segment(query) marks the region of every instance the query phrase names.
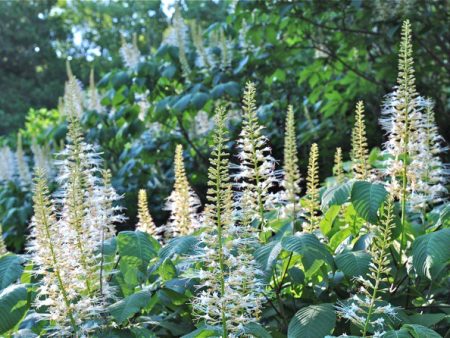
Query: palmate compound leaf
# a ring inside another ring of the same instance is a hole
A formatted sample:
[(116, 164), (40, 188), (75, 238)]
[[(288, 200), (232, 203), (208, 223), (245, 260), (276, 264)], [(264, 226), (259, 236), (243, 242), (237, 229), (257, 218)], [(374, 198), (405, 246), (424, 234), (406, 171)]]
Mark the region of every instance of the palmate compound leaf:
[(371, 261), (371, 255), (364, 251), (349, 251), (340, 254), (335, 257), (335, 261), (338, 269), (342, 271), (346, 277), (351, 278), (364, 275), (368, 272), (368, 268)]
[(155, 243), (151, 239), (149, 235), (143, 232), (137, 231), (123, 231), (118, 234), (117, 239), (117, 244), (119, 253), (121, 257), (134, 257), (140, 260), (145, 266), (151, 259), (157, 255), (157, 248)]
[(325, 303), (317, 305), (311, 305), (303, 308), (298, 311), (291, 320), (288, 327), (288, 338), (296, 338), (300, 337), (305, 338), (311, 338), (324, 337), (330, 334), (335, 327), (336, 319), (335, 311), (333, 305), (328, 303)]
[(422, 276), (426, 276), (427, 278), (432, 279), (434, 274), (436, 273), (447, 264), (450, 259), (450, 228), (446, 228), (417, 237), (413, 243), (412, 247), (413, 261), (413, 265), (417, 273)]
[(324, 245), (319, 241), (315, 235), (307, 233), (302, 233), (298, 234), (284, 237), (281, 242), (283, 249), (289, 251), (293, 251), (302, 255), (303, 257), (303, 262), (308, 268), (317, 260), (322, 260), (330, 266), (334, 268), (334, 261), (332, 256)]
[(175, 238), (171, 240), (160, 250), (159, 255), (161, 259), (171, 258), (174, 254), (181, 255), (192, 253), (195, 251), (195, 248), (198, 243), (198, 239), (194, 236), (181, 236)]
[(372, 183), (364, 181), (356, 181), (353, 185), (351, 193), (351, 201), (353, 205), (359, 216), (369, 222), (375, 224), (378, 220), (378, 211), (380, 207), (384, 201), (388, 193), (387, 192), (383, 185), (376, 183)]
[(151, 293), (148, 291), (142, 290), (124, 298), (113, 304), (108, 307), (110, 313), (118, 324), (122, 323), (136, 313), (140, 311), (143, 307), (147, 306), (151, 299)]
[(265, 271), (271, 271), (273, 266), (282, 250), (281, 240), (276, 240), (263, 245), (256, 250), (254, 254), (256, 260), (263, 269)]
[(18, 279), (22, 275), (23, 269), (22, 262), (23, 264), (23, 259), (19, 256), (12, 254), (6, 254), (0, 258), (0, 290), (5, 288)]
[(3, 289), (0, 293), (0, 335), (10, 330), (23, 318), (27, 311), (29, 306), (28, 301), (28, 294), (26, 286), (22, 284), (15, 284)]
[(411, 335), (415, 338), (442, 338), (439, 334), (432, 330), (428, 328), (421, 325), (413, 324), (407, 324), (402, 327), (402, 329), (408, 330)]
[(341, 205), (348, 201), (352, 188), (354, 181), (349, 181), (342, 184), (335, 186), (330, 187), (326, 190), (322, 196), (322, 200), (321, 205), (322, 210), (326, 210), (330, 207), (334, 205)]

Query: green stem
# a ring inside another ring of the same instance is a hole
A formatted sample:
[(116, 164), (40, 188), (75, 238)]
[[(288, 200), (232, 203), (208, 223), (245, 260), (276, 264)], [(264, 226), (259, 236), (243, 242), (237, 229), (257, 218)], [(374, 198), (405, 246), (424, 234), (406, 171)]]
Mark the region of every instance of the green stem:
[[(217, 163), (219, 167), (217, 171), (216, 186), (216, 191), (217, 203), (216, 201), (217, 221), (218, 240), (219, 252), (220, 279), (221, 295), (223, 299), (225, 292), (225, 279), (224, 274), (225, 266), (224, 268), (223, 249), (222, 222), (221, 217), (221, 208), (222, 208), (220, 196), (222, 192), (222, 183), (220, 175), (221, 169), (220, 167), (222, 159), (222, 146), (219, 142), (217, 152)], [(223, 302), (221, 305), (222, 328), (223, 334), (223, 338), (229, 337), (228, 336), (226, 321), (226, 313)]]

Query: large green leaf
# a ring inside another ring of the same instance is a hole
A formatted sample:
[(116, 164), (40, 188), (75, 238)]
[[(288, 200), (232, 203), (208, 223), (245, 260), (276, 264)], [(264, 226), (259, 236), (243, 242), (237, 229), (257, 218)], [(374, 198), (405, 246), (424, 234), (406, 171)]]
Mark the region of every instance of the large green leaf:
[(167, 281), (172, 279), (176, 277), (177, 271), (175, 266), (171, 260), (167, 258), (163, 262), (160, 266), (159, 265), (158, 271), (161, 277), (164, 281)]
[(415, 338), (441, 338), (441, 335), (440, 335), (434, 331), (426, 327), (420, 325), (414, 324), (407, 324), (402, 327), (402, 329), (404, 328), (408, 330), (411, 335)]
[(133, 257), (137, 258), (143, 262), (144, 264), (148, 264), (151, 258), (155, 257), (157, 254), (148, 234), (142, 232), (136, 231), (123, 231), (118, 234), (117, 239), (117, 244), (119, 253), (121, 257)]
[(23, 318), (28, 309), (28, 301), (27, 288), (22, 284), (16, 284), (8, 287), (4, 289), (0, 292), (0, 335), (10, 330), (15, 327), (18, 322)]
[(323, 234), (328, 235), (332, 228), (335, 220), (339, 214), (340, 208), (340, 206), (336, 205), (332, 205), (326, 212), (322, 218), (319, 225), (320, 229), (321, 230)]
[(311, 305), (303, 308), (298, 311), (291, 320), (288, 327), (288, 338), (313, 338), (324, 337), (332, 333), (336, 322), (336, 314), (333, 305), (328, 303), (317, 305)]
[(251, 322), (247, 324), (246, 324), (244, 328), (244, 332), (252, 337), (259, 338), (270, 338), (272, 337), (268, 331), (260, 324), (255, 322)]
[(321, 208), (326, 211), (330, 206), (335, 205), (341, 205), (348, 201), (353, 184), (353, 180), (336, 186), (329, 187), (322, 196), (322, 201)]
[(275, 263), (282, 249), (281, 241), (279, 240), (277, 241), (273, 241), (266, 244), (260, 247), (255, 251), (254, 255), (256, 260), (265, 271), (271, 271), (274, 263)]
[(391, 331), (387, 331), (383, 336), (383, 338), (412, 338), (407, 329), (403, 328), (402, 328), (399, 330)]
[(171, 240), (160, 250), (159, 254), (160, 258), (164, 259), (169, 258), (176, 254), (181, 255), (191, 253), (195, 251), (195, 248), (198, 242), (197, 238), (193, 236), (180, 236), (182, 237), (177, 237)]
[(335, 257), (335, 261), (338, 269), (342, 271), (346, 276), (352, 278), (352, 277), (361, 276), (365, 275), (368, 271), (368, 268), (371, 261), (371, 256), (367, 252), (363, 251), (351, 251), (345, 252), (340, 254)]
[(289, 251), (293, 251), (298, 253), (302, 255), (304, 264), (309, 268), (316, 260), (322, 260), (328, 264), (333, 267), (334, 265), (333, 257), (332, 256), (324, 245), (319, 241), (315, 235), (307, 233), (303, 233), (285, 237), (282, 240), (282, 246), (285, 250)]
[(353, 184), (353, 187), (351, 193), (351, 200), (353, 205), (359, 216), (363, 218), (367, 221), (371, 223), (376, 223), (378, 220), (378, 211), (387, 196), (387, 192), (383, 185), (376, 183), (372, 183), (364, 181), (358, 181)]
[(126, 297), (113, 304), (108, 307), (110, 313), (116, 321), (120, 324), (122, 323), (133, 315), (138, 312), (144, 307), (148, 305), (151, 299), (151, 293), (143, 290)]
[(188, 334), (182, 336), (181, 338), (201, 338), (216, 337), (220, 336), (221, 332), (221, 331), (220, 327), (216, 327), (208, 326), (204, 326), (200, 327), (193, 331)]
[(450, 229), (446, 228), (438, 231), (420, 236), (416, 238), (412, 246), (413, 261), (413, 265), (418, 274), (432, 279), (433, 275), (439, 271), (450, 259)]
[(19, 279), (23, 271), (23, 265), (22, 267), (23, 259), (16, 255), (12, 254), (8, 254), (0, 257), (0, 290), (5, 288), (18, 279)]

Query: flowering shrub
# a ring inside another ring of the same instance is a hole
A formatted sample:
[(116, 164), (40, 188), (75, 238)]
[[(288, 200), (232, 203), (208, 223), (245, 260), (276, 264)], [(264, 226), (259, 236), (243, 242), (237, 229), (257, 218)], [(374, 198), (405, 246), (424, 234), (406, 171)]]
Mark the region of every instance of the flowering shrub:
[[(63, 104), (68, 131), (64, 149), (56, 155), (56, 190), (50, 193), (45, 165), (36, 165), (33, 189), (33, 213), (26, 255), (17, 255), (8, 252), (0, 237), (0, 334), (17, 337), (57, 336), (94, 337), (323, 337), (357, 336), (370, 337), (441, 337), (449, 325), (447, 317), (450, 207), (446, 203), (448, 168), (438, 157), (445, 149), (435, 127), (432, 100), (423, 98), (416, 92), (412, 57), (410, 24), (405, 20), (401, 41), (398, 83), (385, 99), (381, 121), (388, 137), (381, 153), (369, 153), (363, 102), (357, 103), (350, 158), (347, 162), (341, 148), (336, 149), (334, 176), (321, 181), (319, 175), (320, 150), (317, 143), (311, 144), (305, 194), (300, 189), (301, 175), (298, 164), (294, 109), (291, 105), (287, 110), (283, 161), (280, 167), (272, 155), (269, 140), (257, 113), (257, 87), (249, 81), (243, 93), (241, 130), (235, 144), (230, 139), (227, 105), (216, 105), (205, 206), (189, 183), (193, 173), (185, 169), (183, 147), (176, 146), (174, 162), (175, 181), (172, 193), (164, 196), (170, 216), (166, 224), (156, 226), (145, 188), (139, 191), (136, 230), (116, 232), (115, 225), (125, 222), (121, 199), (111, 184), (111, 176), (97, 147), (86, 141), (81, 122), (84, 117), (83, 95), (78, 81), (70, 71)], [(135, 44), (124, 43), (122, 54), (129, 66), (136, 66), (140, 56)], [(175, 40), (182, 49), (183, 21), (175, 12)], [(18, 172), (22, 182), (28, 184), (30, 174), (18, 160)], [(98, 105), (96, 89), (91, 86), (89, 98), (93, 107)], [(205, 67), (213, 62), (206, 53), (200, 56)], [(187, 64), (182, 67), (184, 76), (189, 77), (192, 71)], [(12, 151), (5, 148), (0, 155), (13, 158)], [(19, 147), (16, 156), (19, 160), (23, 155)], [(228, 62), (223, 54), (221, 62)]]

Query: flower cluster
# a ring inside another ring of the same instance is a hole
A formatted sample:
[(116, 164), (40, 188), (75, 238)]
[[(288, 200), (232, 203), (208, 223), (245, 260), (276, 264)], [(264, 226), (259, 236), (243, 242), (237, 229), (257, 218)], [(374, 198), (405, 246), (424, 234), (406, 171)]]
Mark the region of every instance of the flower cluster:
[(295, 127), (295, 121), (293, 107), (289, 106), (287, 111), (284, 147), (283, 179), (281, 185), (284, 189), (281, 197), (281, 201), (286, 201), (285, 212), (295, 219), (298, 211), (299, 197), (301, 190), (299, 185), (301, 178), (298, 164), (297, 151)]
[(338, 312), (340, 316), (351, 321), (361, 328), (361, 332), (364, 338), (368, 334), (368, 330), (371, 329), (375, 331), (375, 336), (380, 337), (384, 334), (386, 324), (383, 315), (390, 317), (396, 317), (396, 310), (389, 304), (383, 303), (379, 294), (387, 289), (382, 285), (388, 283), (387, 277), (390, 271), (390, 262), (387, 254), (392, 238), (392, 230), (395, 226), (394, 219), (394, 199), (390, 196), (384, 208), (383, 218), (380, 225), (374, 227), (373, 241), (370, 250), (372, 258), (369, 268), (369, 272), (366, 277), (359, 276), (356, 280), (361, 283), (360, 293), (353, 296), (350, 301), (345, 303), (341, 302), (337, 308)]
[(411, 26), (407, 19), (402, 26), (402, 39), (400, 48), (398, 84), (393, 93), (389, 94), (384, 104), (382, 113), (385, 117), (380, 120), (381, 124), (388, 134), (388, 140), (384, 146), (384, 153), (389, 157), (386, 164), (385, 175), (391, 179), (387, 186), (389, 191), (402, 201), (402, 223), (404, 226), (407, 205), (412, 211), (422, 212), (430, 205), (441, 200), (443, 195), (446, 191), (445, 185), (449, 174), (447, 165), (443, 165), (439, 155), (448, 149), (442, 146), (443, 141), (438, 132), (434, 119), (433, 102), (418, 95), (416, 91), (413, 65), (411, 35)]
[(319, 215), (320, 206), (319, 189), (319, 169), (318, 165), (319, 151), (318, 146), (315, 142), (311, 147), (309, 156), (309, 160), (307, 176), (307, 185), (305, 205), (305, 209), (306, 213), (305, 217), (306, 221), (303, 225), (303, 230), (306, 232), (312, 232), (317, 229), (318, 229), (320, 216)]
[(442, 162), (440, 155), (448, 149), (442, 145), (444, 141), (439, 134), (435, 121), (433, 108), (434, 104), (430, 99), (425, 99), (420, 103), (424, 108), (419, 129), (417, 130), (419, 143), (417, 145), (419, 149), (417, 155), (412, 158), (410, 166), (417, 172), (417, 179), (416, 186), (409, 199), (409, 204), (412, 210), (416, 212), (423, 212), (430, 205), (442, 201), (447, 191), (446, 185), (450, 173), (447, 165)]
[(355, 124), (352, 133), (352, 167), (355, 178), (359, 180), (366, 180), (369, 175), (370, 167), (368, 161), (369, 153), (367, 140), (366, 133), (366, 129), (364, 119), (364, 106), (362, 101), (359, 101), (356, 106), (356, 115)]
[(0, 180), (5, 181), (9, 181), (14, 180), (16, 173), (16, 166), (15, 155), (11, 148), (7, 146), (3, 146), (0, 150)]
[(119, 51), (122, 58), (123, 63), (126, 67), (131, 69), (135, 69), (139, 63), (141, 58), (141, 56), (137, 43), (137, 35), (133, 33), (132, 43), (127, 43), (124, 37), (122, 35), (122, 43), (121, 47)]
[(43, 170), (46, 174), (49, 177), (53, 176), (54, 172), (54, 166), (51, 149), (48, 144), (43, 146), (38, 144), (34, 139), (31, 145), (31, 150), (33, 154), (34, 163), (34, 167)]
[(25, 155), (23, 150), (22, 137), (20, 133), (18, 133), (17, 141), (16, 158), (18, 174), (19, 174), (20, 184), (25, 187), (27, 187), (31, 185), (32, 181), (32, 179), (28, 164), (26, 160)]
[(243, 102), (243, 115), (242, 128), (238, 142), (238, 146), (239, 152), (238, 157), (240, 161), (239, 171), (235, 176), (239, 190), (239, 193), (236, 205), (241, 223), (247, 225), (256, 219), (260, 221), (260, 228), (265, 232), (264, 213), (273, 208), (277, 200), (276, 196), (271, 190), (277, 181), (275, 173), (275, 161), (271, 154), (271, 150), (267, 143), (267, 139), (262, 133), (263, 128), (259, 123), (256, 111), (256, 104), (255, 99), (256, 89), (254, 83), (248, 82), (245, 88)]
[(186, 176), (183, 160), (183, 149), (181, 145), (177, 145), (176, 149), (174, 162), (175, 180), (174, 189), (169, 197), (165, 208), (171, 212), (170, 218), (167, 224), (163, 227), (164, 233), (164, 237), (168, 239), (180, 235), (185, 235), (190, 234), (200, 227), (199, 218), (197, 211), (200, 206), (200, 200), (190, 186)]
[[(34, 192), (34, 214), (31, 226), (31, 239), (28, 246), (36, 269), (35, 273), (43, 277), (36, 300), (37, 309), (44, 312), (42, 316), (55, 322), (55, 329), (64, 334), (82, 334), (89, 329), (81, 325), (102, 312), (105, 304), (115, 297), (113, 290), (106, 281), (107, 275), (102, 260), (104, 242), (115, 235), (115, 223), (125, 220), (115, 204), (119, 197), (111, 186), (109, 172), (101, 170), (99, 154), (95, 151), (93, 146), (84, 142), (78, 115), (79, 104), (73, 102), (68, 105), (66, 100), (66, 112), (69, 123), (68, 136), (68, 143), (65, 148), (58, 156), (59, 174), (57, 180), (60, 186), (54, 196), (54, 201), (50, 198), (43, 171), (39, 169)], [(76, 78), (69, 78), (69, 82), (76, 83)], [(65, 97), (76, 97), (72, 94), (65, 93)], [(68, 85), (65, 90), (71, 90), (72, 86)]]
[(143, 232), (150, 234), (154, 238), (161, 242), (162, 237), (159, 230), (156, 226), (150, 213), (148, 207), (148, 203), (147, 194), (145, 190), (141, 189), (138, 194), (138, 221), (136, 229)]
[(337, 146), (334, 158), (333, 175), (334, 175), (336, 179), (336, 183), (341, 184), (344, 180), (344, 174), (343, 161), (342, 148)]
[(94, 70), (92, 68), (90, 72), (89, 85), (89, 89), (87, 95), (87, 99), (86, 108), (89, 110), (97, 111), (99, 113), (103, 113), (104, 110), (102, 105), (101, 104), (101, 98), (99, 93), (95, 84), (94, 74)]
[(226, 141), (225, 110), (220, 106), (216, 111), (216, 131), (214, 137), (214, 145), (210, 160), (211, 165), (208, 174), (208, 203), (205, 209), (204, 231), (200, 235), (199, 253), (191, 258), (196, 261), (202, 261), (205, 265), (194, 274), (203, 282), (199, 287), (199, 291), (193, 302), (194, 311), (197, 317), (204, 320), (211, 325), (222, 325), (222, 337), (241, 337), (245, 332), (245, 325), (256, 320), (261, 312), (263, 284), (259, 280), (261, 272), (251, 253), (251, 249), (258, 241), (258, 234), (250, 224), (237, 226), (233, 217), (233, 206), (231, 185), (229, 173), (229, 156), (225, 148)]

